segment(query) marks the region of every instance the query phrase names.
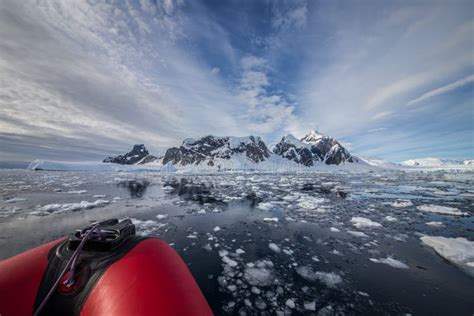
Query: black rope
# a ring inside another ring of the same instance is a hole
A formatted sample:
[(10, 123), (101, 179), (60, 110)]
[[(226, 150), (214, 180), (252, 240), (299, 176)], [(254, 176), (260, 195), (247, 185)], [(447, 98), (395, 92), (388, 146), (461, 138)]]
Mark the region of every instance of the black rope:
[(73, 275), (75, 271), (76, 264), (81, 251), (85, 243), (94, 230), (99, 227), (100, 224), (94, 224), (90, 229), (84, 236), (81, 241), (79, 245), (71, 257), (68, 261), (65, 267), (39, 306), (34, 313), (33, 316), (38, 316), (56, 289), (60, 281), (71, 266), (70, 273), (69, 279), (65, 281), (65, 285), (69, 287), (73, 285), (74, 283)]

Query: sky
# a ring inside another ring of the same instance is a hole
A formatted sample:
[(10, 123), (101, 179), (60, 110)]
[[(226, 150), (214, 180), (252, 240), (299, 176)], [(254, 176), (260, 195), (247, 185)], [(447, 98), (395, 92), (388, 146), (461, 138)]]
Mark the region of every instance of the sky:
[(164, 0), (109, 1), (1, 0), (0, 5), (0, 161), (29, 161), (37, 158), (76, 161), (101, 159), (108, 155), (126, 152), (136, 143), (144, 143), (153, 154), (162, 154), (166, 148), (180, 145), (183, 139), (208, 135), (227, 136), (259, 135), (272, 147), (288, 132), (300, 138), (312, 129), (335, 137), (353, 154), (368, 158), (377, 158), (397, 162), (411, 158), (432, 157), (461, 159), (474, 158), (474, 1), (427, 1), (313, 1), (293, 0), (289, 1), (249, 0), (234, 1)]

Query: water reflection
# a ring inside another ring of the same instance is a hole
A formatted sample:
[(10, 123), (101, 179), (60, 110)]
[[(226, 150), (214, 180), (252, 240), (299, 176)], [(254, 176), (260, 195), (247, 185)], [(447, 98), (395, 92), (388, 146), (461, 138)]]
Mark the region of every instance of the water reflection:
[(212, 195), (211, 191), (214, 187), (214, 184), (196, 183), (192, 181), (185, 178), (179, 179), (181, 180), (173, 179), (165, 185), (174, 188), (174, 191), (170, 192), (177, 194), (183, 198), (186, 199), (198, 202), (201, 204), (208, 203), (219, 203), (223, 201)]
[(127, 188), (130, 194), (131, 198), (142, 198), (145, 193), (150, 183), (148, 181), (144, 180), (132, 180), (128, 181), (123, 181), (119, 183), (118, 184), (119, 187), (123, 187)]

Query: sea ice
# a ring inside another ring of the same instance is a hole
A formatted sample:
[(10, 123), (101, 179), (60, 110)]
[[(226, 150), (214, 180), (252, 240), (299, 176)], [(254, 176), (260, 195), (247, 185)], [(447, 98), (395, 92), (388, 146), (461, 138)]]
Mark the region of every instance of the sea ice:
[(381, 259), (370, 258), (369, 260), (375, 263), (382, 263), (390, 266), (396, 268), (404, 269), (408, 269), (410, 267), (404, 263), (390, 257), (386, 257), (388, 258), (379, 258)]
[(425, 224), (432, 227), (442, 227), (445, 225), (442, 222), (438, 221), (432, 221), (425, 223)]
[(397, 221), (397, 218), (396, 218), (392, 216), (385, 216), (384, 219), (385, 220), (389, 222), (393, 222)]
[(399, 200), (389, 204), (393, 207), (400, 208), (404, 208), (408, 207), (413, 206), (413, 203), (409, 200)]
[(451, 215), (461, 216), (465, 215), (469, 215), (469, 214), (465, 212), (461, 212), (458, 208), (445, 206), (431, 204), (429, 205), (422, 205), (417, 207), (417, 209), (426, 212)]
[(275, 207), (274, 206), (272, 203), (266, 202), (262, 202), (258, 204), (257, 208), (264, 210), (270, 211), (271, 210)]
[(250, 266), (248, 264), (244, 272), (244, 278), (250, 285), (257, 286), (268, 286), (272, 284), (275, 280), (273, 270), (274, 265), (271, 261), (267, 260), (261, 260)]
[(462, 237), (454, 238), (450, 238), (439, 236), (423, 236), (419, 238), (421, 239), (422, 243), (433, 248), (436, 253), (460, 268), (470, 275), (474, 277), (474, 242)]
[(315, 311), (316, 309), (316, 302), (314, 301), (310, 301), (312, 302), (304, 302), (303, 305), (305, 309), (306, 310), (311, 311)]
[(10, 198), (12, 199), (5, 200), (5, 203), (14, 203), (28, 200), (25, 198)]
[(369, 237), (369, 236), (362, 232), (349, 230), (346, 232), (356, 237)]
[(383, 226), (379, 223), (363, 217), (352, 217), (351, 222), (354, 226), (360, 229), (362, 228), (369, 227), (379, 227)]
[(338, 283), (342, 282), (342, 278), (337, 274), (332, 272), (322, 272), (318, 271), (314, 272), (310, 266), (301, 266), (296, 269), (297, 273), (303, 278), (308, 281), (312, 281), (313, 282), (319, 280), (319, 281), (324, 283), (329, 287), (335, 287)]
[(277, 244), (273, 243), (269, 243), (269, 248), (275, 252), (279, 252), (278, 253), (281, 251), (279, 246)]
[(278, 222), (279, 220), (278, 218), (274, 217), (267, 217), (263, 218), (263, 221), (270, 222)]
[[(45, 205), (37, 210), (44, 213), (46, 212), (49, 213), (56, 213), (68, 211), (75, 211), (83, 209), (89, 209), (97, 207), (104, 206), (110, 203), (110, 200), (105, 200), (99, 199), (94, 202), (83, 201), (78, 203), (73, 203), (57, 204), (59, 203)], [(29, 213), (32, 214), (34, 213)]]

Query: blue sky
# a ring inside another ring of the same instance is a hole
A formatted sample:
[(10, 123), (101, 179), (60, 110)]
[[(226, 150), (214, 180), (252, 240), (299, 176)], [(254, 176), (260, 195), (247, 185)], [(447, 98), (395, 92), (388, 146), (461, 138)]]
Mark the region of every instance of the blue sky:
[(431, 156), (449, 158), (473, 158), (474, 151), (474, 2), (470, 1), (193, 1), (178, 0), (150, 1), (26, 1), (5, 0), (0, 2), (0, 160), (31, 160), (37, 158), (69, 160), (96, 160), (108, 154), (126, 151), (135, 143), (145, 143), (154, 154), (180, 144), (184, 138), (208, 135), (261, 135), (271, 146), (288, 132), (300, 137), (313, 128), (337, 138), (353, 153), (365, 157), (394, 161)]

